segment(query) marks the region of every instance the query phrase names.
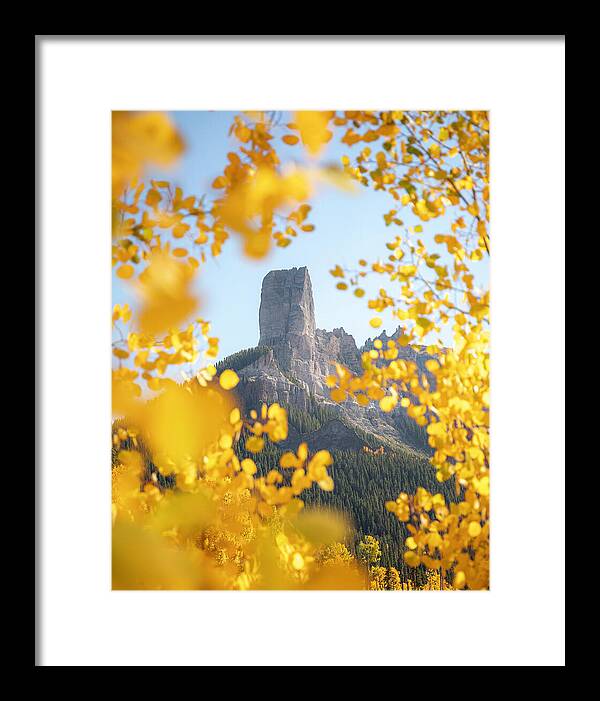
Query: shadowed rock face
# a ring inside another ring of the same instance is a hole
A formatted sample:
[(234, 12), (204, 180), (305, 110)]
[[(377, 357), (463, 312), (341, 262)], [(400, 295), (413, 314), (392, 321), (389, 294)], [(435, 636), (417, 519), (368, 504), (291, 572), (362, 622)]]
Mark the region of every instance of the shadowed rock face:
[[(361, 354), (364, 349), (373, 347), (370, 340), (359, 351), (353, 337), (340, 327), (330, 331), (316, 329), (312, 287), (308, 268), (270, 271), (263, 280), (259, 312), (260, 345), (268, 348), (257, 360), (239, 371), (241, 381), (238, 392), (246, 406), (256, 407), (263, 403), (277, 403), (309, 412), (315, 401), (325, 406), (339, 418), (333, 418), (320, 428), (317, 435), (309, 437), (325, 440), (321, 447), (359, 449), (365, 442), (358, 434), (368, 434), (375, 442), (392, 448), (401, 443), (420, 450), (428, 450), (425, 432), (419, 430), (401, 407), (388, 414), (381, 411), (375, 402), (364, 408), (351, 400), (339, 405), (331, 401), (325, 381), (327, 376), (335, 372), (335, 364), (339, 363), (359, 374), (361, 370)], [(401, 357), (416, 362), (422, 369), (428, 356), (412, 348), (401, 348)]]

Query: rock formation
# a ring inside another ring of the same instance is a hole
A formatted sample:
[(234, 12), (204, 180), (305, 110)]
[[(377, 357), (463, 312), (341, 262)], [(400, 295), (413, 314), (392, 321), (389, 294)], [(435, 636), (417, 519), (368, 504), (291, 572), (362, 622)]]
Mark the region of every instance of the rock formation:
[[(270, 271), (263, 280), (259, 312), (260, 337), (258, 346), (251, 355), (251, 361), (236, 369), (241, 380), (237, 390), (239, 398), (250, 409), (264, 403), (278, 402), (284, 407), (311, 415), (319, 413), (321, 424), (314, 431), (302, 432), (290, 422), (289, 444), (294, 445), (305, 439), (311, 447), (358, 450), (368, 442), (373, 446), (383, 445), (392, 449), (401, 445), (428, 452), (426, 434), (409, 418), (400, 406), (388, 414), (381, 411), (375, 401), (365, 408), (351, 400), (339, 405), (330, 400), (325, 378), (333, 372), (337, 362), (359, 374), (361, 367), (361, 352), (373, 347), (371, 339), (359, 350), (354, 338), (342, 328), (327, 331), (316, 328), (312, 287), (307, 267)], [(401, 348), (401, 357), (417, 363), (423, 371), (427, 355), (411, 347)], [(390, 339), (384, 333), (380, 338), (385, 342)], [(220, 364), (227, 368), (229, 358)], [(390, 338), (398, 337), (399, 328)]]

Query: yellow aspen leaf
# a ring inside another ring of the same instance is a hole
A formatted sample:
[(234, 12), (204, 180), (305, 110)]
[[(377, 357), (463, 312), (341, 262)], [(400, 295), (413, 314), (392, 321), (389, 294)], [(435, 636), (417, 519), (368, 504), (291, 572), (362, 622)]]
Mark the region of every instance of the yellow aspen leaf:
[(299, 137), (295, 135), (287, 134), (282, 137), (282, 141), (287, 144), (290, 145), (294, 145), (298, 143), (299, 141)]
[(298, 457), (301, 462), (305, 462), (308, 456), (308, 447), (307, 443), (303, 442), (298, 446), (297, 453)]
[(178, 257), (184, 257), (188, 255), (188, 250), (184, 248), (179, 247), (172, 250), (172, 252), (173, 256)]
[(247, 458), (241, 461), (241, 467), (244, 472), (249, 475), (254, 475), (257, 471), (257, 467), (252, 459)]
[(404, 559), (407, 564), (411, 567), (417, 567), (420, 563), (420, 558), (413, 550), (409, 550), (404, 553)]
[(472, 521), (469, 525), (468, 528), (468, 532), (470, 537), (475, 538), (480, 535), (482, 529), (480, 523), (476, 521)]
[(443, 542), (441, 537), (438, 532), (434, 532), (429, 535), (427, 542), (429, 549), (430, 547), (430, 552), (434, 549), (439, 547)]
[(467, 208), (467, 210), (472, 216), (477, 217), (479, 214), (479, 208), (477, 204), (478, 203), (472, 202)]
[(161, 387), (161, 378), (152, 377), (146, 381), (149, 389), (153, 391), (159, 391)]
[(483, 464), (485, 457), (484, 453), (478, 446), (474, 446), (470, 448), (468, 452), (470, 457), (474, 460)]
[(374, 328), (379, 328), (382, 324), (382, 319), (378, 317), (375, 317), (370, 320), (370, 325)]
[(132, 315), (132, 311), (128, 304), (125, 304), (122, 309), (121, 312), (121, 320), (125, 323), (126, 323), (130, 320)]
[(161, 194), (155, 189), (150, 189), (146, 196), (146, 204), (151, 207), (156, 207), (160, 202), (162, 198)]
[(243, 143), (247, 143), (252, 136), (252, 131), (248, 127), (243, 124), (239, 124), (236, 130), (236, 137)]
[(437, 421), (430, 423), (427, 427), (427, 434), (434, 436), (441, 436), (445, 434), (446, 429), (444, 423)]
[(379, 405), (382, 410), (387, 413), (392, 411), (395, 407), (397, 403), (397, 400), (394, 396), (387, 395), (379, 401)]
[(489, 476), (486, 475), (479, 480), (477, 484), (477, 490), (480, 495), (485, 496), (489, 496), (490, 492), (490, 487)]
[(264, 439), (260, 437), (256, 436), (251, 436), (246, 442), (245, 446), (248, 451), (253, 453), (257, 453), (263, 450), (264, 444)]
[(342, 139), (342, 142), (351, 146), (356, 143), (360, 141), (362, 137), (352, 129), (349, 129), (346, 133)]
[(228, 434), (225, 434), (220, 437), (219, 442), (219, 447), (224, 450), (231, 448), (233, 443), (232, 436)]
[(332, 138), (332, 132), (327, 129), (330, 114), (322, 111), (301, 111), (295, 113), (295, 123), (300, 132), (303, 143), (309, 153), (313, 156), (318, 155), (324, 145)]
[(221, 387), (226, 390), (230, 390), (236, 387), (239, 382), (239, 378), (235, 371), (229, 369), (225, 369), (219, 377), (219, 382)]
[(190, 225), (183, 223), (179, 223), (173, 227), (173, 231), (172, 231), (174, 238), (182, 238), (185, 234), (190, 228)]
[(330, 395), (332, 400), (339, 403), (344, 401), (346, 397), (346, 392), (343, 390), (338, 388), (331, 391)]
[(281, 456), (280, 461), (280, 466), (285, 469), (297, 468), (301, 467), (302, 463), (294, 453), (288, 451)]
[(378, 131), (380, 135), (387, 137), (393, 136), (399, 133), (400, 130), (398, 126), (394, 124), (386, 124), (388, 125), (381, 126)]
[(366, 406), (368, 405), (370, 400), (369, 399), (366, 395), (362, 394), (357, 394), (355, 398), (356, 398), (357, 403), (361, 406)]
[(399, 266), (398, 271), (402, 276), (406, 277), (410, 277), (415, 275), (417, 269), (415, 265), (410, 264), (408, 265)]
[(372, 386), (368, 388), (367, 393), (370, 399), (378, 401), (385, 396), (385, 391), (381, 387), (377, 386)]
[(332, 478), (328, 475), (317, 481), (318, 486), (324, 491), (333, 491), (334, 487), (334, 483)]
[(212, 186), (215, 189), (222, 189), (226, 188), (228, 184), (228, 179), (224, 176), (219, 176), (213, 181)]
[(134, 273), (134, 268), (131, 264), (126, 264), (121, 266), (117, 270), (117, 276), (123, 279), (128, 279), (132, 277)]
[(466, 581), (466, 577), (464, 571), (457, 571), (454, 577), (453, 586), (457, 589), (461, 589), (465, 587)]

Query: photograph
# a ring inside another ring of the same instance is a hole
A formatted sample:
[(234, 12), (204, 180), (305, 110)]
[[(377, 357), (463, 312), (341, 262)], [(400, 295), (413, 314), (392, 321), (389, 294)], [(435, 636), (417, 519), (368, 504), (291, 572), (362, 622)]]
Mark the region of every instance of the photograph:
[(112, 589), (341, 590), (487, 590), (490, 585), (490, 293), (490, 117), (485, 109), (420, 111), (391, 108), (379, 111), (112, 111), (112, 135), (112, 585)]

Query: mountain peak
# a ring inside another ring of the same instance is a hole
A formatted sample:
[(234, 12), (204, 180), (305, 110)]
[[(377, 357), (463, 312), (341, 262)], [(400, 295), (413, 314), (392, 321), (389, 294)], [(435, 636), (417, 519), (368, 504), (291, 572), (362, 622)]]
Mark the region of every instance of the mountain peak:
[[(237, 360), (234, 368), (242, 380), (238, 392), (245, 406), (255, 407), (276, 402), (282, 406), (307, 415), (320, 412), (321, 417), (326, 413), (328, 417), (318, 435), (325, 448), (340, 447), (351, 449), (362, 446), (364, 436), (369, 436), (378, 444), (390, 447), (409, 446), (419, 451), (429, 451), (428, 436), (424, 429), (415, 425), (406, 415), (406, 409), (400, 406), (393, 412), (383, 412), (367, 394), (367, 405), (349, 400), (340, 405), (330, 399), (328, 378), (340, 364), (356, 374), (362, 372), (361, 355), (353, 337), (340, 326), (331, 331), (316, 329), (312, 285), (308, 269), (304, 267), (270, 271), (263, 279), (259, 312), (260, 339), (258, 347), (245, 351)], [(425, 362), (428, 356), (416, 352), (410, 345), (399, 350), (400, 357), (417, 363), (421, 372), (426, 373)], [(295, 430), (308, 440), (299, 416)], [(391, 338), (397, 337), (402, 331), (399, 326)], [(382, 334), (382, 340), (389, 340), (388, 334)], [(309, 416), (311, 425), (317, 418)]]
[(259, 311), (260, 345), (269, 345), (273, 340), (288, 338), (292, 336), (313, 336), (315, 331), (315, 319), (312, 286), (309, 273), (307, 267), (303, 267), (270, 271), (264, 278), (262, 283), (260, 307)]

